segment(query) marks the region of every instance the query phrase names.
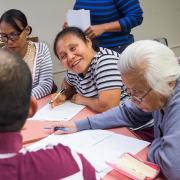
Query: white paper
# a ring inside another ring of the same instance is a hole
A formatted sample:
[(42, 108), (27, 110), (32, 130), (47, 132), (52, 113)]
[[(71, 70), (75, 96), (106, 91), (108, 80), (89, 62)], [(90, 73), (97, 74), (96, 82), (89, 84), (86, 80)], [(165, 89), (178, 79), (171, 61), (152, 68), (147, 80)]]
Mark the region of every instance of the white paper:
[(82, 9), (80, 10), (68, 10), (67, 14), (66, 15), (68, 26), (73, 26), (78, 27), (84, 31), (90, 26), (90, 12), (91, 11)]
[(45, 120), (52, 121), (65, 120), (65, 121), (69, 120), (78, 113), (84, 108), (86, 107), (82, 105), (75, 104), (69, 101), (66, 101), (66, 102), (60, 105), (53, 108), (52, 109), (49, 103), (42, 108), (31, 118), (28, 119), (31, 120)]
[(62, 135), (51, 135), (44, 139), (36, 143), (29, 147), (27, 147), (31, 149), (29, 150), (35, 150), (46, 147), (48, 145), (61, 143), (68, 146), (74, 150), (83, 154), (91, 163), (99, 173), (103, 176), (111, 170), (113, 170), (104, 162), (108, 161), (112, 161), (116, 160), (119, 156), (126, 152), (131, 152), (129, 153), (135, 154), (144, 148), (149, 145), (149, 142), (144, 141), (129, 137), (117, 134), (113, 132), (104, 130), (85, 130), (87, 131), (83, 131), (72, 134)]

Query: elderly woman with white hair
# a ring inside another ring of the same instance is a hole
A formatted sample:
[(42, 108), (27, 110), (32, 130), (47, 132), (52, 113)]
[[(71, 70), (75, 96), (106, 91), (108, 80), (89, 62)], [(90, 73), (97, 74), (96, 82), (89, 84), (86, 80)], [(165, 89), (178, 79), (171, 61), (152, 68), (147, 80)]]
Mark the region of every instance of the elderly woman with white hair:
[[(159, 165), (163, 174), (164, 174), (167, 179), (176, 180), (180, 178), (180, 112), (179, 114), (180, 106), (180, 67), (174, 53), (169, 48), (162, 44), (151, 40), (144, 40), (135, 42), (131, 45), (123, 52), (119, 62), (119, 69), (122, 74), (122, 79), (128, 90), (131, 100), (127, 101), (121, 106), (116, 107), (105, 112), (88, 118), (84, 120), (75, 122), (62, 122), (58, 125), (61, 127), (68, 127), (72, 130), (65, 132), (70, 133), (87, 129), (103, 129), (123, 126), (132, 127), (136, 127), (143, 124), (153, 118), (154, 118), (154, 135), (155, 137), (150, 147), (149, 146), (148, 157), (149, 161), (153, 162)], [(63, 133), (62, 130), (56, 133)]]

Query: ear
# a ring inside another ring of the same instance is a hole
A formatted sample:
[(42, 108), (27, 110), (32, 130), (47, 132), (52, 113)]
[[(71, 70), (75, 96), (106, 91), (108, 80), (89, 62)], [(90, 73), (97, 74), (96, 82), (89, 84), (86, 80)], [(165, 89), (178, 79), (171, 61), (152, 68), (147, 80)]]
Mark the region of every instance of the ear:
[(173, 89), (174, 89), (176, 85), (176, 81), (171, 81), (173, 82), (169, 82), (169, 86)]
[(25, 31), (28, 37), (30, 35), (32, 30), (30, 26), (27, 26), (25, 29)]
[(37, 111), (38, 108), (37, 101), (32, 95), (30, 98), (30, 104), (29, 109), (28, 118), (32, 117)]
[(92, 41), (87, 35), (86, 37), (86, 44), (90, 47), (92, 47)]

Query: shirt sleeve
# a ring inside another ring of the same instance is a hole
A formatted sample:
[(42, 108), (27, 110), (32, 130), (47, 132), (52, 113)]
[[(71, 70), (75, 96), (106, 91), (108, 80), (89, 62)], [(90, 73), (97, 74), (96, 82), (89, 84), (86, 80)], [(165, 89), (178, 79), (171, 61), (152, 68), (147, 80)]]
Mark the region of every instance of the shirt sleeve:
[(124, 17), (119, 19), (120, 26), (121, 24), (122, 31), (129, 31), (133, 28), (141, 24), (143, 20), (143, 15), (142, 17), (143, 12), (140, 6), (140, 4), (138, 0), (116, 0), (114, 1), (116, 5), (116, 6), (121, 14), (124, 15), (122, 16)]
[(180, 100), (177, 95), (177, 97), (174, 97), (175, 101), (170, 104), (168, 108), (165, 109), (164, 117), (163, 118), (161, 122), (160, 118), (155, 124), (156, 134), (156, 139), (154, 140), (149, 148), (148, 154), (148, 158), (150, 161), (155, 163), (159, 165), (162, 172), (165, 176), (166, 178), (171, 180), (175, 180), (179, 179), (180, 175), (180, 149), (179, 151), (180, 143), (180, 118), (179, 114), (180, 104)]
[(39, 46), (37, 56), (35, 72), (34, 80), (33, 84), (32, 95), (33, 96), (37, 99), (39, 99), (51, 93), (53, 82), (52, 66), (52, 62), (50, 54), (49, 49), (46, 44), (40, 43), (39, 42)]
[(118, 127), (126, 126), (127, 127), (137, 127), (144, 124), (150, 120), (152, 119), (152, 115), (153, 114), (144, 112), (136, 107), (135, 105), (128, 100), (127, 100), (124, 102), (125, 103), (118, 106), (100, 114), (98, 114), (94, 116), (89, 117), (83, 120), (75, 122), (76, 125), (78, 130), (79, 131), (87, 129), (104, 129)]
[[(98, 58), (98, 59), (95, 70), (95, 79), (96, 85), (98, 89), (98, 93), (99, 92), (106, 90), (118, 88), (118, 89), (122, 89), (123, 85), (121, 78), (121, 76), (117, 66), (117, 63), (119, 59), (115, 55), (108, 53), (110, 54), (104, 54), (99, 57)], [(108, 49), (107, 50), (108, 52)]]

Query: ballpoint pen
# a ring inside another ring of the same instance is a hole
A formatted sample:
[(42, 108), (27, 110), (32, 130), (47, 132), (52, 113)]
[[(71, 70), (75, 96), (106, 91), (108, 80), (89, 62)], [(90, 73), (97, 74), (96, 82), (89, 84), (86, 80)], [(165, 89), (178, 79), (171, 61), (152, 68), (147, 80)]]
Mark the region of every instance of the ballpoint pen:
[(57, 94), (52, 100), (50, 100), (49, 104), (52, 104), (58, 97), (60, 95), (65, 91), (65, 89), (61, 89)]
[(69, 131), (70, 129), (71, 128), (63, 127), (53, 127), (55, 128), (48, 127), (44, 127), (45, 130), (49, 130), (53, 129), (55, 131), (60, 130), (65, 131)]

